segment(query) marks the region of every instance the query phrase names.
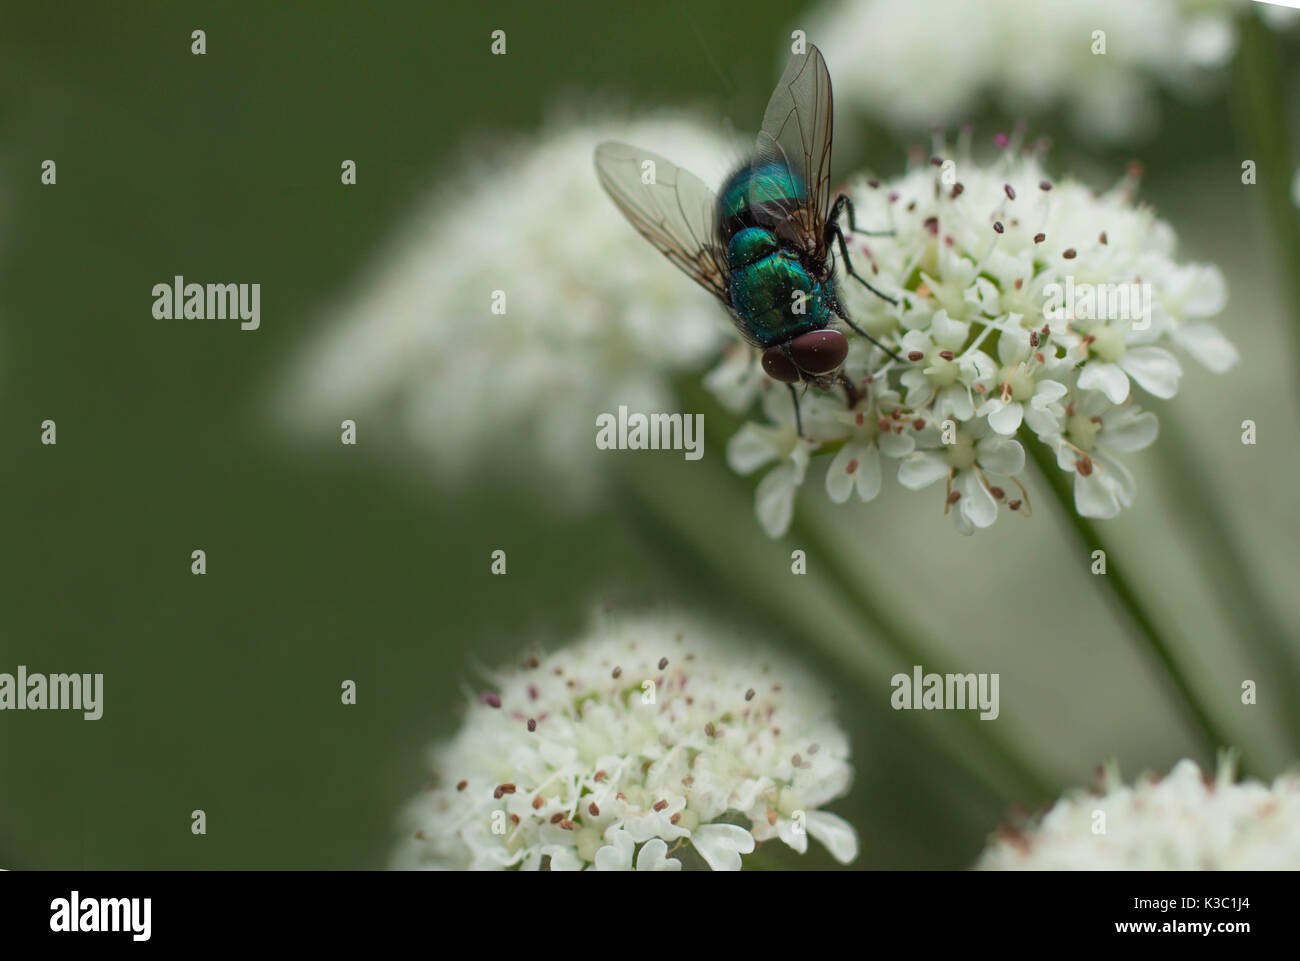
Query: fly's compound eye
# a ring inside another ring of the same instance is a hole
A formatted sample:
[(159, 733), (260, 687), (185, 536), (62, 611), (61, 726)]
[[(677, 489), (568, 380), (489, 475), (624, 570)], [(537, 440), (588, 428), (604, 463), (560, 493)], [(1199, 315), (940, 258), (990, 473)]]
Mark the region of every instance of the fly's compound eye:
[(848, 352), (848, 342), (845, 336), (836, 330), (824, 329), (802, 334), (788, 343), (795, 364), (800, 370), (813, 375), (824, 375), (838, 370), (844, 362)]
[(797, 383), (802, 379), (799, 371), (780, 345), (767, 348), (763, 353), (761, 360), (762, 366), (765, 372), (774, 379), (786, 383)]

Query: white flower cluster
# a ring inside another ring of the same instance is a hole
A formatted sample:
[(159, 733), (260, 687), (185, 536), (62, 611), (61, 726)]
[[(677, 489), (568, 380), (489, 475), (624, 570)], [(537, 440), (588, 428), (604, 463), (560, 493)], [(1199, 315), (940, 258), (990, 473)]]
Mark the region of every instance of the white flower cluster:
[(1232, 759), (1223, 757), (1214, 779), (1205, 776), (1192, 760), (1181, 760), (1165, 778), (1148, 776), (1131, 787), (1124, 785), (1115, 764), (1104, 769), (1095, 793), (1080, 792), (1061, 799), (1028, 829), (1002, 828), (986, 849), (975, 867), (986, 870), (1300, 870), (1300, 775), (1279, 776), (1271, 786), (1253, 781), (1235, 783)]
[(400, 868), (679, 870), (678, 851), (692, 850), (713, 870), (736, 870), (758, 843), (778, 839), (802, 854), (811, 833), (843, 864), (857, 857), (857, 835), (847, 821), (817, 808), (847, 792), (852, 778), (847, 738), (829, 714), (826, 695), (801, 670), (767, 652), (730, 648), (698, 624), (667, 616), (612, 619), (597, 625), (586, 638), (551, 655), (529, 657), (521, 667), (493, 677), (493, 690), (474, 703), (460, 732), (434, 751), (436, 785), (410, 805), (406, 815), (410, 833), (393, 858)]
[(1082, 134), (1114, 140), (1129, 139), (1153, 128), (1157, 112), (1157, 86), (1191, 94), (1217, 80), (1237, 47), (1236, 16), (1257, 9), (1265, 22), (1278, 28), (1294, 24), (1296, 10), (1235, 0), (984, 0), (976, 5), (966, 0), (831, 0), (807, 23), (808, 35), (820, 45), (833, 72), (837, 101), (905, 130), (921, 131), (966, 120), (987, 98), (1012, 117), (1058, 109), (1067, 114)]
[(470, 173), (451, 172), (450, 182), (418, 206), (407, 229), (362, 288), (335, 312), (334, 328), (304, 356), (283, 391), (285, 415), (295, 432), (334, 432), (341, 419), (383, 413), (371, 424), (394, 421), (429, 458), (440, 480), (464, 483), (485, 467), (522, 476), (539, 469), (550, 479), (549, 496), (583, 502), (601, 473), (594, 469), (593, 416), (626, 404), (634, 410), (670, 409), (672, 375), (712, 361), (729, 328), (714, 299), (653, 253), (598, 188), (592, 169), (592, 146), (609, 137), (656, 145), (703, 177), (719, 181), (738, 152), (713, 129), (682, 114), (668, 113), (633, 124), (605, 121), (561, 125), (534, 141), (474, 160)]
[(1173, 229), (1135, 201), (1136, 169), (1103, 195), (1074, 180), (1049, 181), (1037, 146), (1022, 149), (999, 135), (1000, 154), (991, 164), (976, 164), (962, 146), (955, 161), (935, 156), (892, 182), (864, 180), (850, 186), (860, 229), (893, 231), (888, 237), (849, 236), (856, 269), (900, 301), (896, 308), (839, 273), (839, 287), (853, 320), (898, 352), (898, 361), (854, 335), (845, 369), (853, 390), (802, 394), (802, 438), (796, 432), (793, 406), (784, 386), (765, 379), (749, 351), (733, 350), (705, 380), (723, 404), (741, 411), (760, 393), (767, 422), (746, 424), (728, 445), (728, 462), (741, 474), (774, 464), (757, 488), (756, 510), (766, 533), (780, 537), (791, 520), (794, 497), (816, 454), (832, 454), (824, 481), (833, 502), (876, 497), (886, 462), (896, 462), (899, 483), (913, 490), (944, 482), (944, 506), (964, 534), (993, 525), (1001, 510), (1028, 511), (1018, 474), (1026, 459), (1017, 435), (1023, 426), (1055, 453), (1060, 469), (1073, 474), (1076, 510), (1086, 517), (1111, 518), (1134, 501), (1135, 480), (1118, 456), (1148, 447), (1157, 434), (1157, 418), (1139, 405), (1143, 394), (1162, 399), (1174, 397), (1182, 371), (1173, 347), (1220, 373), (1237, 361), (1236, 349), (1205, 319), (1220, 312), (1227, 300), (1224, 279), (1215, 266), (1176, 263)]

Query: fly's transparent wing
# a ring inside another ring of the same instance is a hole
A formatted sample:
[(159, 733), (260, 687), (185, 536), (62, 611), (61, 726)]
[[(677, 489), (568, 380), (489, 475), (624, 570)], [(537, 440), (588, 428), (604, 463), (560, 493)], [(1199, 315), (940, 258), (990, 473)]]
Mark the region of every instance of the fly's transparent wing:
[(595, 167), (601, 185), (638, 232), (671, 261), (730, 307), (725, 254), (716, 243), (713, 229), (716, 204), (715, 194), (697, 177), (654, 153), (617, 142), (605, 142), (595, 150)]
[(825, 256), (823, 230), (830, 208), (830, 167), (833, 126), (833, 100), (830, 76), (820, 51), (810, 43), (805, 53), (792, 55), (770, 99), (757, 140), (758, 161), (775, 160), (784, 162), (805, 181), (809, 199), (805, 208), (791, 211), (792, 224), (806, 248)]

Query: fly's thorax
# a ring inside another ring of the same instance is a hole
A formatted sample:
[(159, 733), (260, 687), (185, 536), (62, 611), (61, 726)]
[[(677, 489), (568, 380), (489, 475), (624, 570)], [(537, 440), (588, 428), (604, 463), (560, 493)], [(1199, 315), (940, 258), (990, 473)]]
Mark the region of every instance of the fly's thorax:
[(809, 196), (804, 179), (783, 162), (765, 160), (742, 166), (725, 181), (718, 195), (718, 225), (722, 235), (726, 240), (747, 227), (780, 225), (792, 212), (806, 205)]

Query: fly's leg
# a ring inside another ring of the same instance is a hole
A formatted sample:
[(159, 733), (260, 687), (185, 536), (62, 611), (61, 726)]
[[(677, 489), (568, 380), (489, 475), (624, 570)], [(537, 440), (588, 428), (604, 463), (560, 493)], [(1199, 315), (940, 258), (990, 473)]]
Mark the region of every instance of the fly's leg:
[(786, 385), (789, 390), (794, 409), (795, 415), (797, 433), (800, 438), (803, 438), (799, 400), (794, 384), (788, 382)]
[(838, 376), (846, 397), (847, 406), (851, 410), (864, 398), (864, 393), (858, 390), (841, 368)]
[[(831, 301), (832, 310), (854, 331), (865, 338), (899, 363), (903, 362), (899, 355), (877, 340), (869, 333), (853, 322), (842, 305), (837, 298)], [(896, 304), (896, 301), (877, 291), (868, 284), (857, 274), (848, 258), (842, 234), (836, 226), (835, 233), (844, 255), (847, 269), (850, 274), (891, 304)]]
[(892, 236), (896, 231), (872, 231), (860, 230), (856, 227), (854, 206), (850, 197), (846, 194), (840, 194), (833, 203), (828, 218), (828, 224), (837, 222), (841, 213), (846, 212), (850, 231), (868, 236)]
[(832, 221), (828, 221), (826, 228), (826, 239), (828, 246), (833, 242), (838, 242), (841, 254), (843, 256), (848, 274), (859, 282), (874, 294), (892, 305), (897, 306), (898, 301), (877, 289), (856, 271), (849, 256), (843, 232), (838, 225)]

